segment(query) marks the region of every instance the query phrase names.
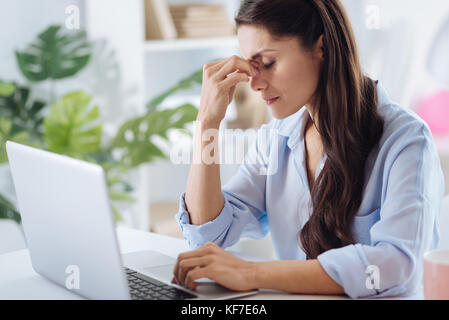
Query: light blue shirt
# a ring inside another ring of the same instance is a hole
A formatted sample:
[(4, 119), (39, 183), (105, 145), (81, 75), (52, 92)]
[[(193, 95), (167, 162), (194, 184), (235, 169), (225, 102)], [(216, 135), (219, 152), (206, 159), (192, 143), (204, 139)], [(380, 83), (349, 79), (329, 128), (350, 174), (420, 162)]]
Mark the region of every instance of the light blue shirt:
[[(377, 86), (379, 101), (379, 111), (384, 119), (384, 131), (378, 146), (369, 156), (366, 165), (366, 177), (362, 201), (353, 225), (353, 232), (356, 244), (330, 250), (318, 256), (318, 260), (330, 277), (343, 287), (346, 294), (351, 297), (377, 297), (414, 294), (422, 284), (423, 263), (422, 259), (424, 252), (437, 246), (439, 239), (439, 213), (444, 191), (444, 182), (437, 151), (429, 128), (416, 114), (391, 102), (380, 82)], [(242, 236), (260, 240), (270, 232), (277, 257), (283, 260), (306, 260), (306, 255), (302, 249), (298, 234), (311, 215), (311, 199), (305, 161), (304, 127), (310, 114), (304, 106), (294, 115), (282, 120), (275, 119), (258, 130), (257, 136), (238, 171), (222, 188), (225, 201), (224, 207), (217, 218), (200, 226), (191, 225), (184, 201), (185, 192), (181, 195), (179, 212), (175, 217), (192, 250), (208, 242), (214, 242), (224, 248), (234, 245)], [(318, 177), (326, 158), (324, 154), (314, 177)]]

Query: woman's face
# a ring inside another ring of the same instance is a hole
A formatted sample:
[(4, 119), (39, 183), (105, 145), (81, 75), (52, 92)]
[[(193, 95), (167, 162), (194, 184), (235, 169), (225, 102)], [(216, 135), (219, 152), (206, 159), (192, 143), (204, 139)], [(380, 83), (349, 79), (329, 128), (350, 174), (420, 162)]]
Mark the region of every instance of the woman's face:
[(296, 37), (288, 37), (277, 40), (273, 39), (268, 31), (262, 27), (243, 25), (238, 28), (238, 39), (242, 57), (250, 62), (259, 71), (258, 75), (252, 77), (251, 86), (253, 90), (260, 91), (262, 96), (265, 100), (278, 98), (274, 101), (267, 101), (275, 118), (282, 119), (294, 114), (305, 105), (311, 113), (311, 100), (318, 84), (322, 58), (322, 38), (320, 37), (312, 51), (303, 50)]

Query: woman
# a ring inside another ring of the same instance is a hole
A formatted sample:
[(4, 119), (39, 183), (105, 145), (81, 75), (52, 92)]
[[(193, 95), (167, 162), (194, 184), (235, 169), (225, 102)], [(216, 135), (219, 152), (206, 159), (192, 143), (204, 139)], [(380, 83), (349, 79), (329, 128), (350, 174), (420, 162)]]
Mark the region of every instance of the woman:
[[(391, 102), (382, 86), (362, 73), (353, 33), (344, 9), (339, 0), (244, 0), (236, 18), (241, 55), (204, 65), (202, 97), (197, 121), (203, 131), (217, 129), (233, 96), (236, 83), (250, 80), (252, 89), (258, 91), (267, 102), (275, 119), (259, 130), (257, 138), (236, 175), (222, 189), (219, 164), (202, 160), (191, 165), (186, 192), (180, 199), (180, 210), (176, 218), (193, 251), (179, 254), (172, 281), (195, 289), (197, 279), (207, 277), (231, 289), (244, 291), (256, 288), (267, 288), (295, 293), (346, 294), (351, 297), (387, 296), (412, 294), (421, 282), (423, 252), (438, 244), (438, 217), (444, 186), (438, 155), (429, 130), (425, 123), (412, 113)], [(260, 239), (270, 232), (279, 261), (251, 262), (240, 260), (222, 249), (235, 244), (242, 236)], [(200, 159), (212, 142), (215, 146), (211, 156), (218, 156), (218, 139), (202, 138), (199, 130), (195, 138), (194, 159)]]

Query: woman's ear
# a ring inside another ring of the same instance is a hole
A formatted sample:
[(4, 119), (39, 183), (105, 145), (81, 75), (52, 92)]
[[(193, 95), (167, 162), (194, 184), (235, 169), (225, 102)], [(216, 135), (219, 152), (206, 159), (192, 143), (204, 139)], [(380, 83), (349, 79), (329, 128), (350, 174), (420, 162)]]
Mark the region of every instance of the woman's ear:
[(316, 42), (315, 47), (315, 52), (317, 56), (320, 60), (323, 60), (324, 58), (324, 46), (323, 42), (324, 36), (325, 35), (321, 34)]

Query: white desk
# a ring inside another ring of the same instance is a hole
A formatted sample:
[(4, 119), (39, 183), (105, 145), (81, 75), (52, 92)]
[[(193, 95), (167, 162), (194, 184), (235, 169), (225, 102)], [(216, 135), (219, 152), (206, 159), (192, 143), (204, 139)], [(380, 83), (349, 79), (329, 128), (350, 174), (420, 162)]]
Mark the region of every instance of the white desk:
[[(83, 299), (81, 297), (64, 288), (57, 285), (37, 274), (32, 267), (28, 250), (29, 249), (25, 249), (0, 255), (0, 299)], [(187, 243), (183, 240), (127, 228), (119, 227), (117, 231), (121, 252), (124, 253), (143, 250), (155, 250), (176, 258), (179, 253), (189, 250)], [(304, 295), (290, 294), (274, 291), (262, 290), (257, 295), (251, 296), (243, 299), (280, 299), (284, 300), (299, 299), (349, 299), (344, 296)], [(406, 297), (405, 299), (420, 299), (422, 296)]]

